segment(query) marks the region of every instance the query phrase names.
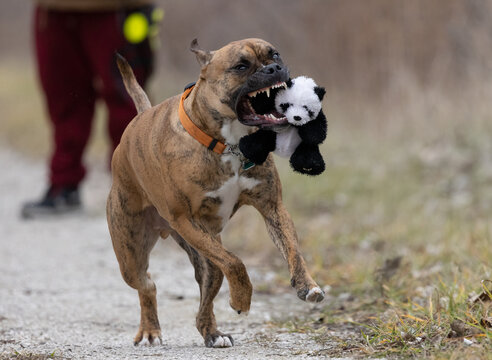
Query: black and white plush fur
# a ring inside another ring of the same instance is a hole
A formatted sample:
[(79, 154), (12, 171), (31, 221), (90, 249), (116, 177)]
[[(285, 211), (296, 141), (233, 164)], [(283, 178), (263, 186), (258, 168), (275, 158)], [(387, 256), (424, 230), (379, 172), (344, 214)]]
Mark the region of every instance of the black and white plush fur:
[(247, 158), (257, 164), (262, 164), (266, 159), (269, 152), (274, 151), (278, 156), (289, 158), (292, 168), (299, 173), (310, 175), (320, 175), (325, 169), (325, 164), (319, 150), (319, 145), (325, 140), (327, 131), (327, 121), (320, 105), (325, 94), (325, 89), (319, 86), (310, 78), (301, 76), (288, 81), (286, 89), (279, 91), (275, 99), (276, 110), (284, 115), (290, 126), (277, 128), (273, 130), (262, 129), (244, 137), (240, 141), (240, 149)]

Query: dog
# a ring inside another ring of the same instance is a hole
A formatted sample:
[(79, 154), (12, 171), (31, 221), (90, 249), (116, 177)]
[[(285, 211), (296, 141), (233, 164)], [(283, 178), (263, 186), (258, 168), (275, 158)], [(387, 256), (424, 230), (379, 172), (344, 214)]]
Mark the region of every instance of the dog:
[(195, 277), (200, 289), (200, 302), (195, 324), (207, 347), (231, 347), (234, 343), (232, 336), (218, 331), (213, 308), (213, 301), (221, 286), (225, 274), (230, 290), (230, 306), (239, 314), (248, 312), (250, 308), (252, 288), (245, 266), (238, 257), (223, 247), (220, 234), (227, 222), (242, 205), (252, 205), (263, 216), (269, 235), (287, 262), (291, 277), (291, 284), (300, 299), (311, 302), (320, 302), (325, 294), (310, 275), (299, 249), (297, 235), (292, 221), (282, 202), (281, 183), (271, 154), (263, 165), (254, 167), (237, 151), (240, 138), (259, 128), (285, 127), (285, 122), (269, 112), (274, 110), (274, 92), (284, 86), (289, 77), (289, 72), (276, 49), (269, 43), (260, 39), (248, 39), (232, 42), (216, 51), (207, 51), (201, 48), (196, 39), (191, 42), (191, 51), (195, 54), (201, 69), (197, 83), (182, 95), (172, 97), (153, 107), (144, 91), (138, 84), (128, 63), (122, 57), (117, 60), (126, 88), (135, 103), (138, 113), (126, 129), (112, 159), (112, 184), (107, 203), (107, 219), (113, 246), (123, 278), (127, 284), (138, 291), (141, 310), (140, 326), (134, 341), (135, 345), (163, 344), (157, 311), (156, 286), (148, 273), (149, 255), (159, 237), (165, 239), (170, 236), (185, 250), (195, 270)]

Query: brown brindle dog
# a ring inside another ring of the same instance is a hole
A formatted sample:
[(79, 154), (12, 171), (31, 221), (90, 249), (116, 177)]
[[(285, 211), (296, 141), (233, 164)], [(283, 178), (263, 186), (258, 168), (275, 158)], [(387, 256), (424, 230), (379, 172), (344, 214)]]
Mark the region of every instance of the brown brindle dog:
[(132, 287), (138, 290), (141, 309), (140, 325), (134, 344), (162, 344), (156, 304), (156, 288), (148, 273), (149, 255), (159, 236), (165, 239), (170, 235), (186, 251), (195, 269), (195, 276), (200, 288), (200, 302), (196, 325), (207, 347), (228, 347), (233, 345), (232, 337), (218, 331), (213, 310), (213, 300), (220, 288), (225, 274), (230, 286), (230, 306), (239, 313), (247, 313), (250, 308), (252, 287), (244, 265), (239, 258), (223, 247), (220, 234), (226, 223), (242, 205), (250, 205), (256, 208), (264, 218), (270, 236), (288, 263), (292, 284), (301, 300), (317, 302), (324, 298), (324, 293), (311, 277), (298, 248), (298, 241), (294, 225), (282, 202), (281, 185), (271, 154), (263, 165), (248, 169), (237, 150), (239, 139), (259, 127), (285, 126), (286, 121), (274, 112), (273, 100), (275, 93), (289, 79), (289, 73), (272, 44), (259, 39), (248, 39), (234, 42), (214, 52), (202, 51), (194, 39), (191, 48), (201, 66), (200, 76), (192, 91), (183, 103), (184, 110), (194, 124), (211, 137), (226, 145), (226, 150), (220, 155), (216, 150), (215, 141), (207, 148), (188, 133), (181, 123), (178, 110), (181, 97), (175, 96), (152, 108), (141, 87), (137, 84), (129, 65), (122, 59), (117, 60), (126, 86), (135, 103), (139, 113), (128, 126), (113, 156), (112, 165), (113, 182), (107, 204), (107, 218), (113, 244), (123, 278)]

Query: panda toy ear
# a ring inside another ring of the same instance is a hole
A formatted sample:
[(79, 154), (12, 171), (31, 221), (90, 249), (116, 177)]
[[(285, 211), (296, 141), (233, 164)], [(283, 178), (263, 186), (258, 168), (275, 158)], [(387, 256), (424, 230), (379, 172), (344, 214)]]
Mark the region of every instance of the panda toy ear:
[(320, 101), (322, 101), (324, 96), (326, 93), (326, 92), (325, 88), (317, 86), (314, 89), (314, 91), (317, 95), (318, 96)]
[(293, 83), (292, 79), (290, 77), (286, 82), (287, 87), (290, 88), (292, 87)]

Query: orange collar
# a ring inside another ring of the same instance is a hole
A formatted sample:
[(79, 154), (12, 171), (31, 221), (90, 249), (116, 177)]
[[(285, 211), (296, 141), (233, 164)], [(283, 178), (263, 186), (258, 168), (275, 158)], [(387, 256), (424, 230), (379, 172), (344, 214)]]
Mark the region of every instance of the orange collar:
[(183, 126), (188, 133), (195, 139), (210, 150), (211, 150), (219, 154), (222, 154), (226, 148), (226, 145), (216, 139), (213, 138), (204, 132), (197, 126), (193, 123), (191, 119), (187, 115), (183, 105), (184, 101), (188, 96), (192, 90), (194, 86), (185, 89), (185, 90), (180, 100), (178, 112), (180, 121)]

